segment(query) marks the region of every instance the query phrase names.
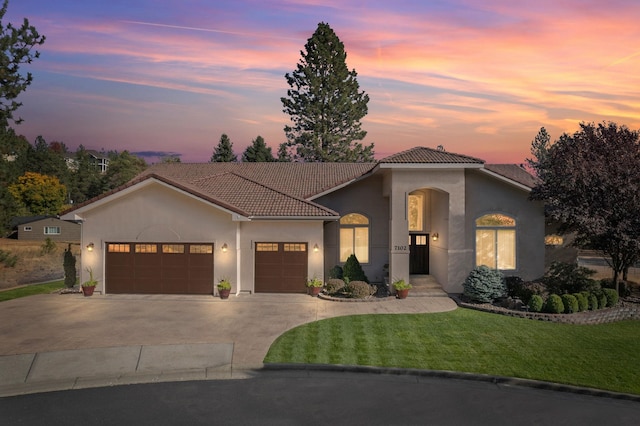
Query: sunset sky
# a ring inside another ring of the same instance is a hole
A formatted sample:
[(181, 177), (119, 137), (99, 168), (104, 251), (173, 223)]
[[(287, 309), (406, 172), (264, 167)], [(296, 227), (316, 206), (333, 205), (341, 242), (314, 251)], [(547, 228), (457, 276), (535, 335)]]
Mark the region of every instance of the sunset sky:
[(368, 133), (364, 143), (375, 143), (376, 159), (415, 146), (444, 146), (447, 151), (475, 156), (493, 163), (525, 161), (532, 140), (543, 125), (555, 140), (561, 133), (577, 131), (579, 121), (612, 121), (640, 130), (640, 3), (636, 0), (458, 0), (423, 1), (275, 0), (11, 0), (3, 23), (20, 24), (25, 16), (47, 39), (39, 59), (21, 69), (32, 72), (35, 81), (19, 99), (25, 104), (17, 113), (26, 121), (15, 129), (31, 142), (40, 134), (48, 141), (61, 141), (73, 150), (82, 143), (86, 148), (180, 154), (183, 162), (207, 162), (222, 133), (229, 136), (238, 155), (260, 134), (275, 153), (285, 139), (283, 127), (290, 122), (279, 101), (288, 88), (283, 74), (294, 71), (304, 45), (321, 21), (329, 23), (346, 47), (348, 68), (357, 70), (360, 86), (370, 97), (369, 112), (362, 123)]

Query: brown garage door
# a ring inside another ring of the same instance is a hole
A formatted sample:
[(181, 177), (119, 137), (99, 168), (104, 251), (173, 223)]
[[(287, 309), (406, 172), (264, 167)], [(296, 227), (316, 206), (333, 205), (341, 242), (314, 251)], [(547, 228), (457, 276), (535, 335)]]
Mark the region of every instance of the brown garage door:
[(106, 293), (165, 294), (213, 294), (213, 244), (157, 243), (106, 243)]
[(306, 289), (305, 285), (306, 281), (308, 266), (307, 243), (290, 243), (268, 242), (266, 243), (256, 243), (255, 248), (255, 292), (262, 292), (293, 293), (306, 293)]

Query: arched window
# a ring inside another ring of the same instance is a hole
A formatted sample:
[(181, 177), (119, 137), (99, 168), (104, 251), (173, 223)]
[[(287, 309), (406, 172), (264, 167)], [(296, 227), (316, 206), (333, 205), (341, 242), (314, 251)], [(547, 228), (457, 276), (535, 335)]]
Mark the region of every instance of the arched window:
[(476, 220), (476, 266), (485, 265), (493, 269), (506, 270), (516, 270), (516, 222), (514, 218), (501, 214), (495, 213), (484, 215)]
[(369, 219), (361, 214), (351, 213), (344, 216), (340, 219), (340, 262), (345, 262), (351, 254), (355, 254), (360, 263), (369, 263)]

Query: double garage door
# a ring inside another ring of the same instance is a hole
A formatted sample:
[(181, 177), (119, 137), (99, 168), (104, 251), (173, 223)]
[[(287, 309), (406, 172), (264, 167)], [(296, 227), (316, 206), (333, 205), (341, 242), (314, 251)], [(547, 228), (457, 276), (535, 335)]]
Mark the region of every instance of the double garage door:
[(213, 294), (213, 244), (163, 243), (106, 243), (106, 293), (172, 294)]

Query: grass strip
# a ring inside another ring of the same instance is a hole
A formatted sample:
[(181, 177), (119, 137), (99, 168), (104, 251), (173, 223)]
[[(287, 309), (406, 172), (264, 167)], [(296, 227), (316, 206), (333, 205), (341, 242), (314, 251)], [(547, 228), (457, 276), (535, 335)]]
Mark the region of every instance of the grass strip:
[(637, 355), (640, 351), (640, 321), (627, 321), (596, 325), (570, 325), (521, 319), (464, 309), (458, 309), (451, 312), (431, 314), (362, 315), (332, 318), (300, 326), (285, 333), (274, 342), (265, 358), (264, 363), (301, 363), (359, 365), (456, 371), (540, 380), (628, 393), (640, 394), (640, 371), (637, 367)]
[(36, 285), (31, 285), (13, 289), (2, 291), (0, 293), (0, 302), (14, 299), (38, 294), (43, 294), (50, 293), (56, 290), (58, 290), (64, 287), (64, 280), (55, 281)]

